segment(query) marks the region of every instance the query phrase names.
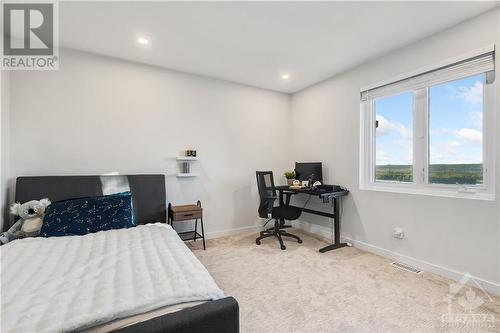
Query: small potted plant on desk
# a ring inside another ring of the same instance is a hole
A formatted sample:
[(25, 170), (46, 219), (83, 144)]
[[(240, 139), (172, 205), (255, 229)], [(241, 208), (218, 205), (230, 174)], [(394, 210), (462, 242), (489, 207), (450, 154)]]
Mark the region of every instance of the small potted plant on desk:
[(292, 186), (296, 176), (295, 171), (286, 171), (284, 174), (284, 175), (287, 180), (287, 182), (288, 186)]

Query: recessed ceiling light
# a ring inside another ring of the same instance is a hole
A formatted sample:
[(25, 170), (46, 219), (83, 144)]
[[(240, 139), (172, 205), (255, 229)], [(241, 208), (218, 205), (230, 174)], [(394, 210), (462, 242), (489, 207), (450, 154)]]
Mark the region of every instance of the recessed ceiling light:
[(290, 78), (290, 75), (288, 74), (282, 74), (281, 77), (282, 79), (286, 80)]
[(143, 45), (147, 45), (149, 42), (149, 40), (143, 37), (141, 37), (137, 39), (138, 43), (142, 44)]

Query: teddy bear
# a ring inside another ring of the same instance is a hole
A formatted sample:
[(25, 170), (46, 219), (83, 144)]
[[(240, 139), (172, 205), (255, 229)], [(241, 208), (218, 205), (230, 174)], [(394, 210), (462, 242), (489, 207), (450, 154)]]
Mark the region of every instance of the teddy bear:
[(33, 200), (22, 204), (18, 203), (14, 203), (10, 208), (10, 214), (21, 217), (9, 230), (1, 234), (0, 235), (0, 243), (4, 244), (19, 238), (38, 236), (43, 223), (43, 218), (46, 208), (52, 203), (46, 198), (39, 200)]

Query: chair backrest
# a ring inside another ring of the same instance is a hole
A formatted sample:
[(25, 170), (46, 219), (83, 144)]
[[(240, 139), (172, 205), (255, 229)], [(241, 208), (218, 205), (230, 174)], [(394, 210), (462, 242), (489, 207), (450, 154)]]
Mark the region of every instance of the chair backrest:
[(274, 202), (276, 198), (276, 192), (274, 184), (273, 173), (272, 171), (257, 171), (256, 173), (258, 190), (260, 201), (258, 210), (260, 218), (267, 218), (269, 213), (271, 213)]

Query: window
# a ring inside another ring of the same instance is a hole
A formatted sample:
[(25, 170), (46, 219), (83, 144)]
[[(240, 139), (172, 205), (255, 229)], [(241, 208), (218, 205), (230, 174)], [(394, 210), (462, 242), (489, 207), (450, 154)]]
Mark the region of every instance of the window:
[(412, 132), (413, 114), (413, 93), (404, 93), (402, 94), (378, 99), (375, 101), (376, 123), (376, 151), (375, 180), (381, 182), (413, 182), (413, 176), (412, 170), (413, 166)]
[(483, 175), (483, 98), (485, 75), (483, 74), (429, 87), (429, 167), (428, 182), (432, 184), (447, 184), (480, 185), (484, 184)]
[(493, 102), (494, 98), (494, 48), (490, 47), (450, 61), (409, 74), (383, 84), (361, 90), (360, 188), (362, 189), (485, 199), (494, 200), (494, 147), (495, 123)]

